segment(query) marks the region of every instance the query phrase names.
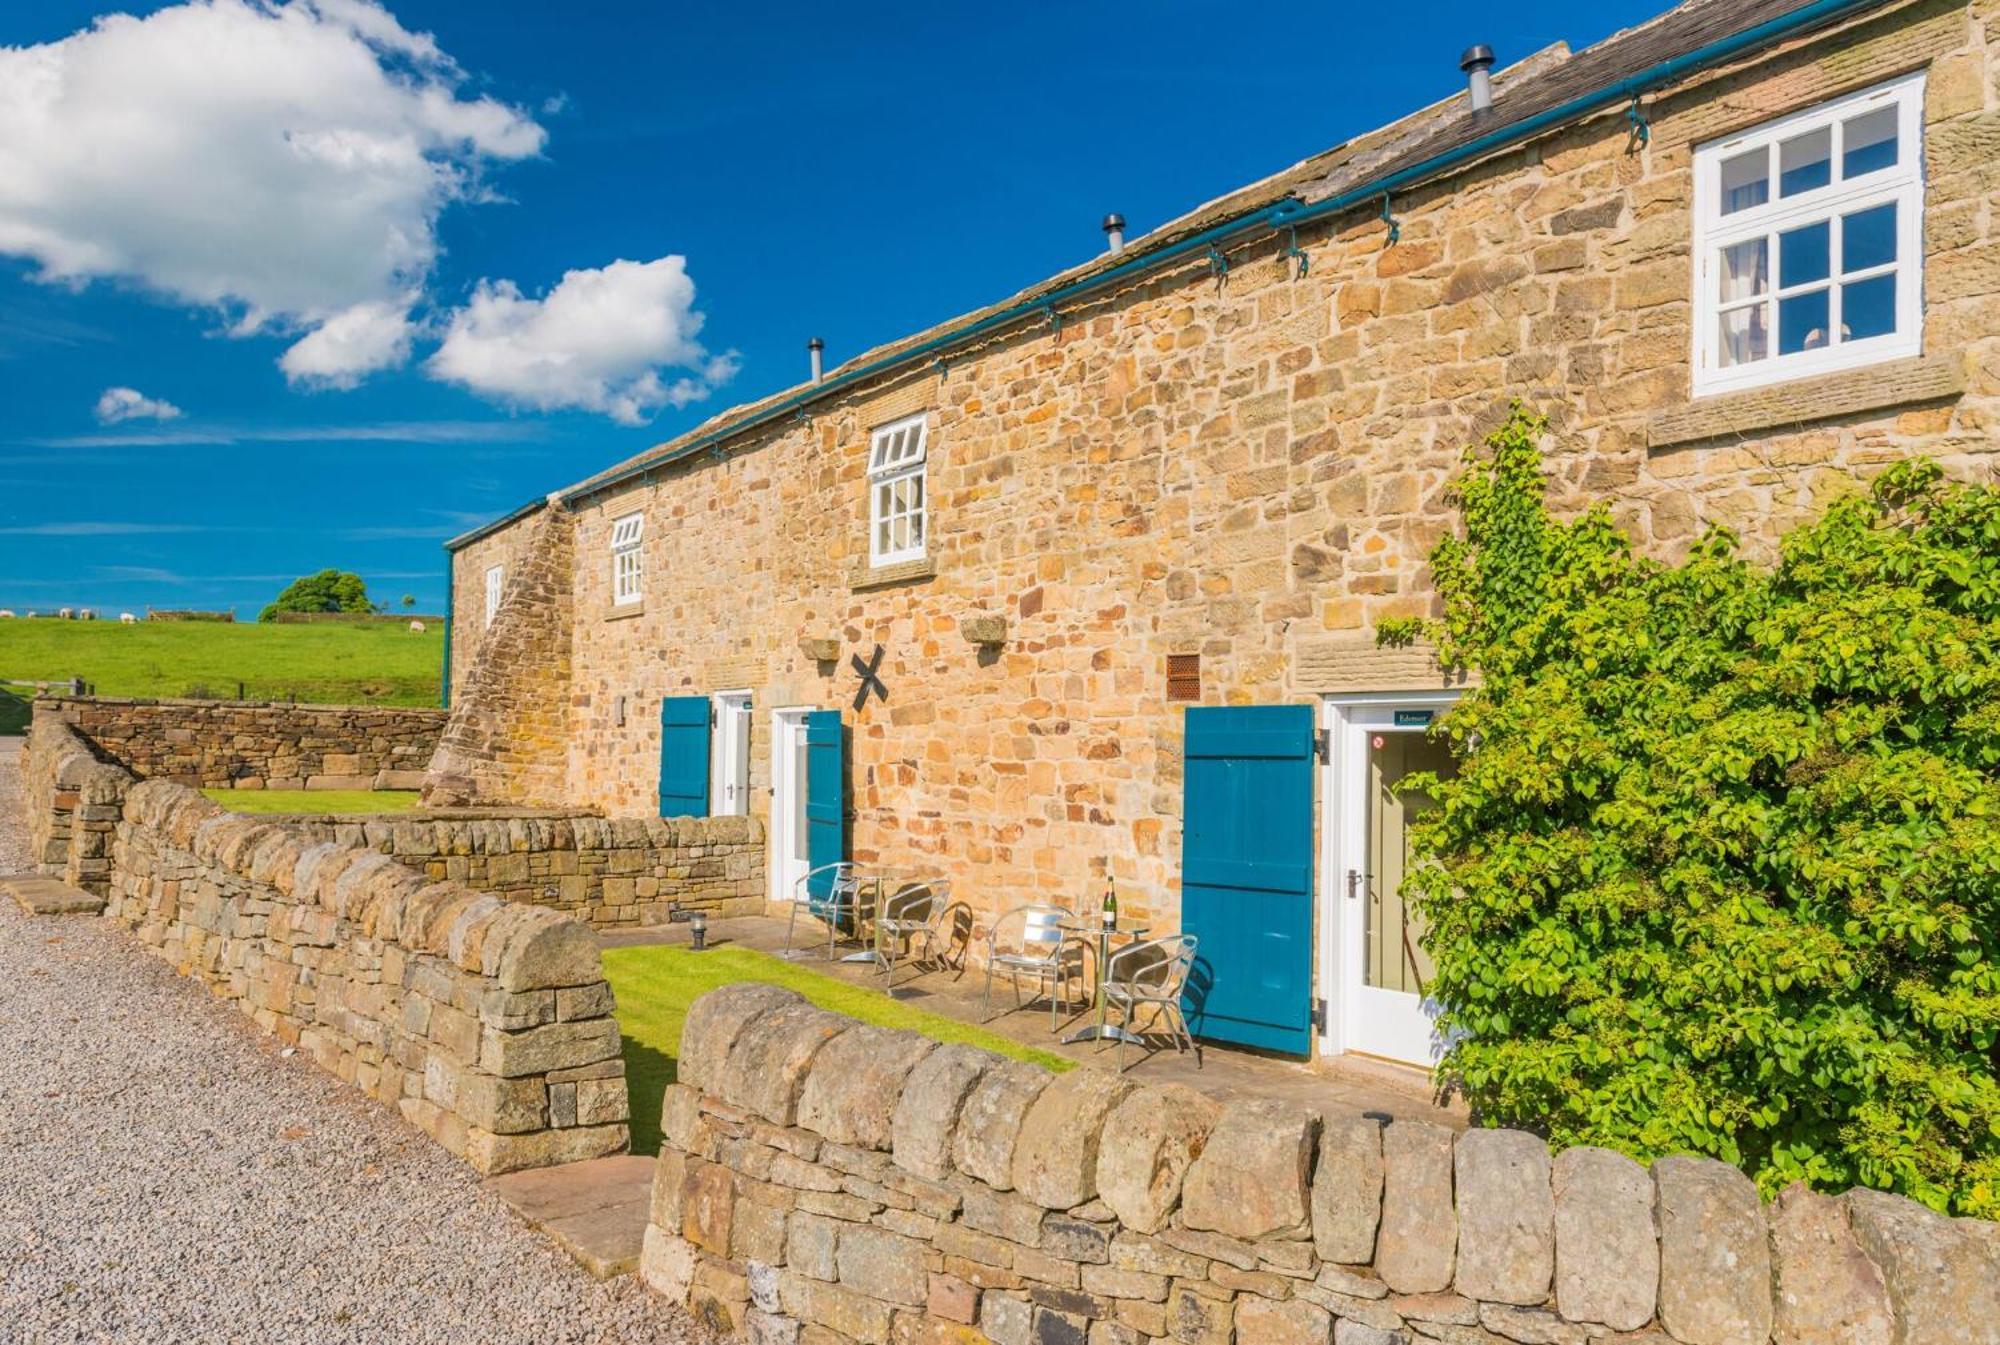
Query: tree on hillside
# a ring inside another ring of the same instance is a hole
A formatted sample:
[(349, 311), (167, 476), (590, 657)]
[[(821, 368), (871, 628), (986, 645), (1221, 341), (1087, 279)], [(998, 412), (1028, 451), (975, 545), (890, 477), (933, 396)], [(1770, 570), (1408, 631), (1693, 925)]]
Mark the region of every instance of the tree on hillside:
[(401, 597), (401, 604), (406, 610), (414, 607), (416, 603), (415, 595), (406, 593)]
[(369, 614), (376, 610), (367, 593), (364, 579), (351, 572), (341, 572), (330, 568), (295, 580), (282, 591), (276, 600), (261, 610), (259, 621), (272, 622), (280, 612)]

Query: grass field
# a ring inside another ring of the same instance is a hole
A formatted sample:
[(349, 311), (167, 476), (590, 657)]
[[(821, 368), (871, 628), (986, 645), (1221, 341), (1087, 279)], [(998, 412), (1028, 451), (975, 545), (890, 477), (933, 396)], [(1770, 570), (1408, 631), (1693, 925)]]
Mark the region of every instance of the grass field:
[(768, 982), (795, 989), (816, 1005), (877, 1025), (914, 1030), (941, 1042), (966, 1042), (1008, 1057), (1032, 1061), (1060, 1073), (1076, 1066), (1056, 1053), (1038, 1050), (981, 1028), (889, 998), (878, 989), (853, 985), (755, 950), (729, 946), (696, 953), (685, 947), (653, 945), (606, 949), (603, 955), (605, 974), (615, 993), (632, 1111), (632, 1151), (651, 1154), (658, 1150), (660, 1113), (666, 1087), (675, 1080), (680, 1037), (688, 1008), (702, 993), (738, 981)]
[(377, 790), (241, 790), (225, 788), (210, 788), (202, 791), (207, 797), (240, 814), (372, 815), (408, 812), (416, 807), (421, 797), (417, 791)]
[[(436, 705), (443, 645), (440, 624), (419, 635), (400, 622), (349, 625), (170, 622), (117, 623), (15, 618), (0, 621), (0, 681), (65, 681), (79, 676), (105, 696), (236, 698), (240, 682), (246, 699), (348, 704)], [(0, 687), (0, 734), (23, 732), (32, 687)]]

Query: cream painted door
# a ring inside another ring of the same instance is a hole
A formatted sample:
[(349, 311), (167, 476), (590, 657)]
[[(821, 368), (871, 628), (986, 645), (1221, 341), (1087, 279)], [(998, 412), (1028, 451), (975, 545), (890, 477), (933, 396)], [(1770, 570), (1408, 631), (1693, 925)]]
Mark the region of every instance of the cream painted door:
[(1448, 775), (1456, 768), (1448, 746), (1427, 736), (1428, 723), (1446, 707), (1441, 701), (1332, 706), (1335, 882), (1326, 889), (1336, 906), (1333, 966), (1339, 980), (1336, 1019), (1328, 1028), (1335, 1048), (1421, 1065), (1434, 1063), (1442, 1047), (1434, 1028), (1437, 1006), (1426, 996), (1433, 968), (1423, 948), (1423, 920), (1404, 899), (1400, 888), (1411, 863), (1409, 827), (1432, 800), (1397, 788), (1406, 776), (1423, 770)]
[(749, 776), (752, 702), (750, 692), (721, 692), (713, 697), (713, 729), (711, 737), (711, 816), (745, 815), (749, 810)]
[(774, 712), (772, 742), (771, 874), (774, 900), (793, 900), (802, 889), (803, 880), (810, 867), (806, 820), (806, 709), (781, 709)]

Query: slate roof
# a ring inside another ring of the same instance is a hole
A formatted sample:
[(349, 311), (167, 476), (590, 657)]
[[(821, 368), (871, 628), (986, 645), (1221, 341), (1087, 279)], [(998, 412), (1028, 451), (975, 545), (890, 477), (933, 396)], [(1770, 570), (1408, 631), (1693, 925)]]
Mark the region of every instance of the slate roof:
[[(867, 351), (826, 372), (829, 381), (849, 369), (894, 358), (898, 354), (1131, 261), (1228, 220), (1294, 196), (1307, 202), (1323, 200), (1420, 164), (1491, 133), (1519, 125), (1544, 112), (1805, 6), (1810, 0), (1687, 0), (1670, 11), (1573, 54), (1563, 43), (1554, 44), (1494, 74), (1494, 102), (1483, 115), (1472, 116), (1462, 92), (1207, 203), (1133, 240), (1120, 255), (1102, 253), (994, 304)], [(796, 384), (757, 401), (726, 410), (681, 435), (581, 481), (558, 494), (574, 497), (651, 465), (678, 457), (690, 444), (716, 436), (810, 390)], [(457, 548), (538, 506), (538, 502), (446, 543)], [(1831, 24), (1890, 0), (1858, 0), (1858, 6), (1826, 21)]]

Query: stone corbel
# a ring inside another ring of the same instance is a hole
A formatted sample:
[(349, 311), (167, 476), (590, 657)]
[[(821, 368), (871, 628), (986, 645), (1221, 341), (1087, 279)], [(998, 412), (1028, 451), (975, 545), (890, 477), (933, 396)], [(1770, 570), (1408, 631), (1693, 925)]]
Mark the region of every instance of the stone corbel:
[(969, 643), (982, 648), (991, 648), (1004, 644), (1007, 637), (1007, 619), (1001, 616), (981, 615), (960, 618), (958, 624), (959, 632)]
[(832, 637), (809, 637), (798, 640), (798, 648), (805, 657), (819, 663), (831, 663), (838, 659), (840, 646), (838, 638)]

